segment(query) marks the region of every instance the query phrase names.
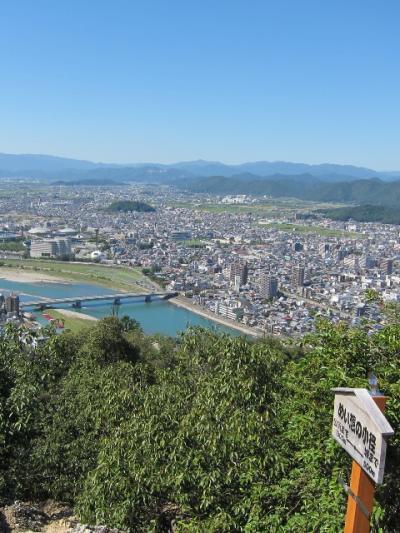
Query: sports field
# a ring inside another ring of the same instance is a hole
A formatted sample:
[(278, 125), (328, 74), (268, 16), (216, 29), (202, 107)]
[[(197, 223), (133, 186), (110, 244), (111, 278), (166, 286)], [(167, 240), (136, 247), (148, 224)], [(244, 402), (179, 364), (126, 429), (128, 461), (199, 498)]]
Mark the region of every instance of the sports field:
[(314, 202), (290, 198), (272, 198), (262, 202), (251, 204), (233, 204), (210, 202), (180, 201), (169, 203), (170, 207), (191, 209), (199, 211), (214, 213), (247, 214), (262, 215), (271, 217), (282, 216), (283, 212), (289, 213), (298, 212), (310, 212), (321, 209), (340, 207), (344, 204), (337, 204), (318, 202)]
[(280, 231), (297, 233), (304, 234), (317, 234), (321, 236), (332, 237), (344, 237), (357, 239), (366, 237), (363, 234), (341, 230), (332, 229), (320, 226), (312, 225), (303, 225), (286, 223), (272, 222), (266, 222), (260, 221), (260, 224), (267, 228), (274, 229)]

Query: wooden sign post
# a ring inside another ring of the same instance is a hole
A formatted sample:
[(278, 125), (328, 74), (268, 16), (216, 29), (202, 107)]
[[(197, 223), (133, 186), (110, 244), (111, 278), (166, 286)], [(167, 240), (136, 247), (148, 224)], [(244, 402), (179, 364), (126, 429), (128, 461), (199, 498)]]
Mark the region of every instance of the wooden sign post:
[(349, 494), (344, 533), (368, 533), (370, 529), (370, 517), (373, 507), (373, 502), (376, 483), (382, 483), (384, 473), (386, 452), (386, 439), (393, 434), (393, 430), (382, 413), (387, 399), (383, 396), (373, 396), (365, 389), (333, 388), (335, 396), (332, 436), (347, 452), (353, 459), (350, 487), (343, 485)]

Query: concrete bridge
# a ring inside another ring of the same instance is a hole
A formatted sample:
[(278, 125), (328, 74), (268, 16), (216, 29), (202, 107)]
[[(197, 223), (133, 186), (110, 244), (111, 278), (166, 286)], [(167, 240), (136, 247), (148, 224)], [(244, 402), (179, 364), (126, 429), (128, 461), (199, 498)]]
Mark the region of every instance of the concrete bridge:
[(153, 298), (168, 299), (177, 295), (177, 292), (154, 292), (152, 293), (125, 293), (108, 295), (90, 296), (83, 297), (77, 296), (66, 298), (58, 298), (54, 299), (46, 298), (45, 300), (37, 301), (39, 300), (21, 302), (20, 306), (21, 308), (32, 307), (43, 309), (64, 304), (70, 304), (75, 308), (81, 308), (83, 302), (110, 301), (115, 305), (120, 305), (124, 299), (135, 298), (142, 299), (146, 302), (151, 302)]

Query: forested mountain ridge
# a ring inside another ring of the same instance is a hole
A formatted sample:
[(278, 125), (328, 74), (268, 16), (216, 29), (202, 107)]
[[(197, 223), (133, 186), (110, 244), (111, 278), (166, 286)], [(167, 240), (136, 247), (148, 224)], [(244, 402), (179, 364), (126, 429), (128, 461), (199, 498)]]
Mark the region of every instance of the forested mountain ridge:
[(283, 345), (271, 339), (252, 341), (201, 330), (188, 330), (179, 340), (146, 337), (131, 321), (107, 318), (79, 334), (48, 335), (48, 340), (35, 346), (31, 334), (7, 326), (0, 344), (0, 497), (4, 500), (44, 500), (50, 497), (73, 504), (82, 522), (99, 523), (132, 531), (169, 531), (173, 522), (175, 531), (276, 531), (306, 533), (313, 531), (341, 532), (347, 497), (337, 479), (348, 479), (351, 464), (346, 453), (330, 438), (333, 403), (332, 386), (364, 386), (370, 369), (379, 377), (379, 386), (388, 396), (386, 416), (396, 431), (388, 446), (385, 482), (377, 491), (375, 511), (372, 517), (374, 531), (400, 531), (400, 506), (399, 493), (400, 441), (399, 426), (400, 369), (398, 354), (400, 343), (400, 325), (389, 325), (371, 336), (364, 330), (324, 323), (300, 345)]
[(327, 209), (320, 211), (333, 220), (338, 220), (347, 221), (351, 219), (356, 221), (365, 222), (379, 222), (387, 224), (400, 224), (400, 208), (378, 206), (378, 205), (365, 204), (360, 206), (350, 207), (345, 207), (333, 209)]
[(249, 194), (258, 196), (265, 195), (276, 197), (295, 197), (300, 199), (316, 201), (345, 202), (391, 206), (400, 206), (400, 181), (385, 182), (377, 178), (337, 182), (322, 182), (316, 178), (309, 175), (301, 176), (278, 176), (262, 179), (247, 180), (239, 177), (229, 178), (221, 176), (216, 176), (207, 178), (185, 179), (173, 182), (175, 186), (181, 189), (196, 193), (227, 194)]

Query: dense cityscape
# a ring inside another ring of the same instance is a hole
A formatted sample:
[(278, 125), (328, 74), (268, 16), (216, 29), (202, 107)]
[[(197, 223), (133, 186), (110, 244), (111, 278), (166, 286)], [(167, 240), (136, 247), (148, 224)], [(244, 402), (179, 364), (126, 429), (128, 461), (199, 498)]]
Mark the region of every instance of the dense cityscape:
[[(400, 246), (398, 226), (388, 224), (332, 221), (321, 212), (323, 205), (307, 202), (240, 195), (221, 196), (189, 193), (170, 186), (141, 184), (118, 186), (64, 186), (22, 183), (13, 185), (16, 195), (5, 195), (0, 199), (1, 231), (0, 252), (3, 266), (11, 259), (60, 260), (140, 268), (146, 276), (143, 286), (148, 289), (155, 284), (180, 295), (176, 303), (194, 311), (239, 327), (255, 335), (300, 336), (314, 330), (318, 318), (325, 317), (334, 322), (344, 321), (354, 325), (367, 321), (370, 328), (378, 329), (386, 322), (381, 303), (397, 302), (400, 295), (400, 273), (397, 262)], [(130, 200), (154, 207), (149, 212), (129, 211)], [(122, 199), (127, 205), (123, 211), (113, 211), (109, 206)], [(12, 319), (13, 312), (2, 313), (3, 320)]]

